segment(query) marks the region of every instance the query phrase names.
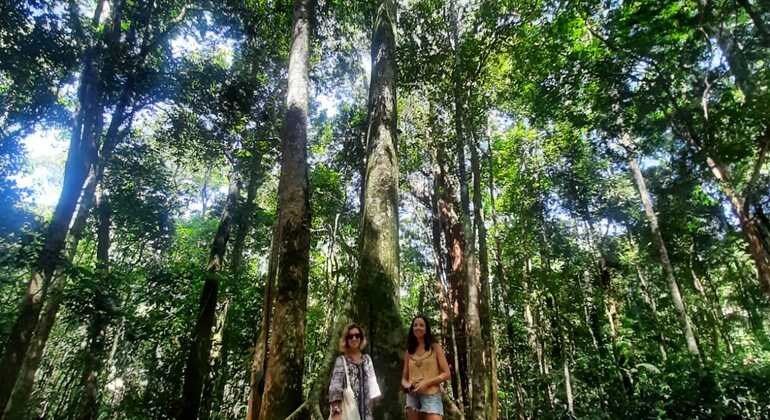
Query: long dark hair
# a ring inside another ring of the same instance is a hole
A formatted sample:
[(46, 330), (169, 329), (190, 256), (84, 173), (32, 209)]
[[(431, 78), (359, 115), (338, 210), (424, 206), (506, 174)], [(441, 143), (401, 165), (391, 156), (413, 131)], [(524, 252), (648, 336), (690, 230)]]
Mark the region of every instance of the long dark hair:
[(415, 320), (420, 319), (424, 321), (426, 328), (424, 339), (424, 348), (426, 351), (430, 349), (434, 340), (431, 331), (430, 323), (427, 318), (421, 315), (416, 315), (412, 320), (410, 324), (408, 336), (407, 341), (408, 353), (413, 354), (416, 352), (418, 346), (418, 342), (417, 338), (414, 334), (413, 327)]

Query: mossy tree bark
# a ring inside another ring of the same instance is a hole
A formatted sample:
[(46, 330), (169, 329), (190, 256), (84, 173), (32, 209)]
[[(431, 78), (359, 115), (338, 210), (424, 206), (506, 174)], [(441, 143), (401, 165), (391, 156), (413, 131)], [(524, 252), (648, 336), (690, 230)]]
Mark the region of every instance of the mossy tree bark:
[(303, 400), (302, 383), (304, 368), (304, 341), (309, 267), (310, 229), (309, 183), (307, 157), (308, 100), (309, 78), (309, 59), (311, 20), (314, 4), (313, 0), (294, 0), (292, 40), (289, 54), (287, 108), (282, 134), (282, 153), (281, 172), (278, 189), (278, 229), (277, 236), (279, 240), (278, 277), (271, 342), (265, 378), (265, 387), (261, 405), (259, 418), (264, 420), (281, 419), (290, 415), (301, 405)]
[(404, 415), (400, 385), (403, 332), (399, 311), (399, 267), (398, 216), (399, 206), (396, 95), (395, 30), (396, 6), (394, 0), (381, 0), (376, 3), (376, 9), (371, 48), (372, 70), (369, 92), (369, 121), (366, 150), (367, 162), (363, 191), (362, 218), (358, 277), (353, 290), (353, 319), (361, 323), (369, 338), (369, 352), (378, 375), (383, 397), (374, 410), (374, 417), (380, 419), (401, 419)]

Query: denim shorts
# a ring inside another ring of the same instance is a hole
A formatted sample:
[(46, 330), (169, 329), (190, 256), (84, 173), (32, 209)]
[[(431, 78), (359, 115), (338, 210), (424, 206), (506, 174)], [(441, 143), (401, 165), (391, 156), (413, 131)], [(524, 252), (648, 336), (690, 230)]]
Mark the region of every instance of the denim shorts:
[(435, 414), (441, 415), (443, 417), (444, 415), (442, 397), (441, 393), (428, 395), (418, 394), (406, 394), (406, 407), (410, 408), (422, 413)]

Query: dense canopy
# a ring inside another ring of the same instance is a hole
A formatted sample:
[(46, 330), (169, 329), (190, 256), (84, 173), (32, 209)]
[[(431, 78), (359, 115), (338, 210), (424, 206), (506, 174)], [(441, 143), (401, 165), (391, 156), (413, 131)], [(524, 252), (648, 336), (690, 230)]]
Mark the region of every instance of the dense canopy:
[(405, 419), (401, 374), (410, 322), (419, 313), (430, 322), (451, 368), (442, 396), (447, 419), (636, 418), (770, 418), (770, 158), (770, 2), (763, 0), (17, 0), (0, 4), (0, 419), (328, 419), (328, 386), (342, 326), (353, 320), (367, 333), (367, 348), (383, 395), (374, 405), (374, 419)]

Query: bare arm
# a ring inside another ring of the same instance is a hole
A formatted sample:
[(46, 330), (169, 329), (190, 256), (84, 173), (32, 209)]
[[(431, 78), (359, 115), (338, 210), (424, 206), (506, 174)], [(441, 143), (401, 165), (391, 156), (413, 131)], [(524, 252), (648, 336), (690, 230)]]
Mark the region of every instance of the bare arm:
[(402, 377), (401, 384), (404, 389), (407, 390), (410, 388), (411, 384), (408, 379), (409, 377), (409, 365), (408, 367), (409, 353), (405, 351), (404, 355), (404, 359), (402, 373)]

